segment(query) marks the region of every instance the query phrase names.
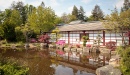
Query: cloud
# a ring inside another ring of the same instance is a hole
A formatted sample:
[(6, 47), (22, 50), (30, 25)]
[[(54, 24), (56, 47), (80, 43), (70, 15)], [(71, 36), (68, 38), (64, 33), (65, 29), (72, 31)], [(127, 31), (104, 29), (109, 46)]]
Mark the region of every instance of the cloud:
[[(115, 4), (118, 10), (119, 9), (122, 7), (123, 7), (124, 0), (117, 0), (119, 1)], [(114, 7), (115, 7), (115, 6), (114, 5)]]
[(82, 0), (82, 2), (87, 4), (88, 3), (92, 1), (93, 0)]
[(58, 0), (50, 0), (50, 6), (55, 7), (60, 5), (58, 2)]
[(68, 8), (69, 12), (72, 12), (73, 8), (73, 6), (71, 6)]

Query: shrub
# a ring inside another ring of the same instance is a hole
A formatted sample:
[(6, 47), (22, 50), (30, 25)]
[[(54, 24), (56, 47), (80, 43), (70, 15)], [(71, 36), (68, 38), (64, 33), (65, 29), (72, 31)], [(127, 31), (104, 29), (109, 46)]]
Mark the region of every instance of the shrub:
[(18, 65), (18, 63), (16, 62), (11, 63), (13, 62), (8, 60), (10, 59), (3, 59), (1, 60), (0, 61), (0, 75), (27, 75), (27, 73), (29, 69), (29, 68)]
[(2, 39), (1, 44), (7, 44), (7, 40), (5, 40), (7, 39), (3, 40)]
[(130, 47), (125, 48), (121, 47), (117, 48), (118, 54), (120, 54), (121, 58), (120, 64), (120, 68), (123, 74), (124, 75), (129, 75), (130, 73)]
[(87, 40), (89, 40), (89, 37), (84, 35), (83, 37), (82, 35), (83, 43), (84, 48), (86, 45)]

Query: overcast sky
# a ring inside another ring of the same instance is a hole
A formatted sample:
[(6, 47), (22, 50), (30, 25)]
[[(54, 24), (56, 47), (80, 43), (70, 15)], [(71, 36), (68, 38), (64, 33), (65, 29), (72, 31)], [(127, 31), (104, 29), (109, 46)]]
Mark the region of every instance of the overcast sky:
[(67, 13), (71, 13), (74, 5), (76, 5), (79, 10), (80, 5), (81, 6), (83, 7), (85, 12), (86, 12), (86, 16), (90, 16), (91, 14), (92, 9), (94, 9), (94, 7), (96, 4), (100, 6), (100, 7), (104, 13), (106, 16), (106, 14), (110, 14), (111, 13), (111, 9), (112, 11), (116, 6), (118, 10), (119, 9), (123, 6), (123, 4), (124, 0), (0, 0), (0, 10), (5, 11), (3, 10), (10, 7), (12, 2), (14, 1), (16, 2), (21, 1), (25, 3), (23, 4), (30, 4), (36, 6), (40, 5), (42, 1), (45, 3), (45, 6), (49, 6), (55, 11), (56, 15), (61, 16), (64, 12)]

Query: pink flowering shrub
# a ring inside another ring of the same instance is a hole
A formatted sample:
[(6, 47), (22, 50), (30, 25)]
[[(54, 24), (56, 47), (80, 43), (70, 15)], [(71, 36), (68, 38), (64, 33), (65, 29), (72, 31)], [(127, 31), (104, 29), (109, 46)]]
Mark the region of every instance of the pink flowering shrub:
[(65, 44), (65, 40), (59, 40), (55, 43), (59, 45), (64, 45)]
[(80, 48), (80, 44), (76, 44), (76, 47), (79, 48)]
[(31, 41), (29, 42), (34, 43), (38, 41), (34, 38), (33, 38), (29, 40)]
[(60, 50), (56, 50), (56, 53), (60, 55), (66, 54), (64, 52)]
[(91, 46), (91, 44), (88, 44), (85, 46), (90, 48)]
[(40, 35), (38, 39), (39, 42), (49, 43), (49, 41), (50, 37), (46, 34), (42, 35)]

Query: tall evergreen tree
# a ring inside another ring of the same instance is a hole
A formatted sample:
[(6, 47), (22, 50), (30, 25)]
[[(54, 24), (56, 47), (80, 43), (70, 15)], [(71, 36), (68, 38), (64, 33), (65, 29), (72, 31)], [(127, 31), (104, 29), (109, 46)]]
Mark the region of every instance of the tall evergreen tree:
[(100, 6), (96, 5), (92, 11), (92, 15), (95, 21), (97, 21), (104, 18), (104, 15), (101, 9), (100, 10)]
[(85, 18), (84, 14), (85, 14), (84, 10), (82, 6), (81, 5), (78, 13), (78, 18), (79, 20), (83, 20), (84, 22)]
[(121, 11), (125, 11), (129, 9), (130, 7), (130, 1), (128, 0), (124, 0), (123, 7), (121, 10)]
[(76, 18), (77, 20), (78, 18), (78, 8), (74, 5), (72, 12), (72, 16), (73, 14)]
[(44, 9), (45, 5), (43, 1), (42, 2), (40, 6), (42, 6)]

